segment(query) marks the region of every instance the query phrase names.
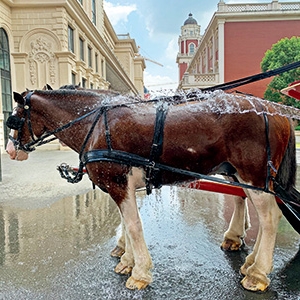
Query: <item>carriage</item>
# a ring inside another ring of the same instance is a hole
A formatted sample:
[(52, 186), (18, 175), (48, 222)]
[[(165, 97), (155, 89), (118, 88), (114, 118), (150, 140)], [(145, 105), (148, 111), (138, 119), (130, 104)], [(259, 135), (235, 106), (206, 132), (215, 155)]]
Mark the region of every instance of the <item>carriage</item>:
[[(258, 236), (252, 253), (248, 256), (240, 271), (244, 276), (242, 284), (247, 290), (260, 291), (266, 290), (270, 282), (268, 275), (272, 268), (272, 260), (278, 222), (283, 213), (296, 231), (300, 232), (300, 195), (294, 187), (296, 170), (295, 149), (295, 139), (293, 125), (288, 116), (300, 116), (299, 110), (285, 107), (248, 95), (229, 93), (221, 91), (239, 84), (235, 82), (204, 91), (195, 90), (189, 93), (145, 101), (141, 99), (108, 92), (66, 89), (41, 91), (30, 91), (23, 94), (13, 93), (17, 106), (13, 114), (7, 121), (7, 126), (12, 129), (10, 142), (7, 146), (7, 151), (12, 159), (23, 160), (38, 145), (48, 142), (53, 135), (79, 154), (79, 168), (70, 168), (66, 165), (60, 165), (59, 171), (69, 182), (77, 183), (86, 172), (93, 183), (104, 191), (109, 193), (119, 207), (124, 227), (125, 244), (120, 242), (112, 253), (121, 257), (114, 271), (121, 274), (131, 274), (126, 283), (127, 288), (138, 289), (144, 288), (152, 282), (152, 261), (144, 239), (143, 232), (135, 197), (135, 190), (144, 186), (149, 194), (154, 189), (166, 184), (186, 184), (191, 188), (203, 189), (236, 195), (235, 207), (243, 212), (233, 215), (231, 224), (224, 236), (222, 247), (226, 250), (236, 250), (241, 247), (245, 229), (246, 197), (250, 199), (256, 208), (260, 223)], [(224, 179), (212, 175), (221, 174)]]

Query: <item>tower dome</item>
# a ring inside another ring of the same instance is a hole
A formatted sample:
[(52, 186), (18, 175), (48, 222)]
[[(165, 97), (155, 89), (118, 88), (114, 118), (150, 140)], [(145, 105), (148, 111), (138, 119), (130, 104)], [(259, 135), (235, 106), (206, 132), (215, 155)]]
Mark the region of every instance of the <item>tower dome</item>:
[(184, 23), (184, 25), (197, 25), (197, 21), (191, 16), (193, 16), (191, 12), (188, 16), (188, 18)]

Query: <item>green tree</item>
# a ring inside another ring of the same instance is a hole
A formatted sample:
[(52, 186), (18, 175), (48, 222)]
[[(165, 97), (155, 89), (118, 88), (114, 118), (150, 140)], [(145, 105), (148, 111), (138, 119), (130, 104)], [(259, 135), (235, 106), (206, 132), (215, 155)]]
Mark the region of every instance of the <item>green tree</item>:
[[(293, 37), (291, 38), (284, 38), (275, 44), (273, 44), (272, 48), (266, 51), (264, 58), (262, 59), (261, 66), (262, 71), (264, 72), (275, 69), (294, 62), (300, 61), (300, 37)], [(295, 81), (300, 80), (300, 68), (292, 70), (279, 75), (275, 76), (268, 86), (264, 94), (264, 98), (269, 100), (287, 105), (294, 106), (300, 108), (300, 102), (290, 97), (282, 95), (280, 92), (280, 90), (286, 87), (290, 84)]]

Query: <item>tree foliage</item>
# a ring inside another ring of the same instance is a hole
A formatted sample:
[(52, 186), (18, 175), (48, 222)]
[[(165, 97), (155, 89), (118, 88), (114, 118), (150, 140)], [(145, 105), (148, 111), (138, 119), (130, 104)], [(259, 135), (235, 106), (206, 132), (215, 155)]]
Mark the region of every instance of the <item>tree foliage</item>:
[[(261, 63), (261, 68), (263, 72), (275, 69), (294, 62), (300, 61), (300, 37), (293, 37), (291, 38), (284, 38), (275, 44), (273, 44), (272, 48), (267, 51)], [(279, 75), (275, 76), (268, 86), (264, 94), (264, 98), (269, 100), (287, 105), (291, 105), (300, 108), (300, 102), (290, 97), (282, 95), (280, 92), (280, 90), (286, 87), (293, 82), (300, 80), (300, 68), (292, 70)]]

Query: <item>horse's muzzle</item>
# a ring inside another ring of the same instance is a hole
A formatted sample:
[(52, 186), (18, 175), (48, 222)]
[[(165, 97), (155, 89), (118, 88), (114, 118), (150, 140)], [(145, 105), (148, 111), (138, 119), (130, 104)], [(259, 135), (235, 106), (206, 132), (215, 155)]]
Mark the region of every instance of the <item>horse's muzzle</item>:
[(10, 159), (15, 160), (21, 161), (29, 159), (28, 158), (28, 153), (25, 152), (21, 150), (16, 150), (14, 145), (12, 141), (10, 140), (9, 140), (6, 147), (6, 152), (9, 154), (10, 158)]

